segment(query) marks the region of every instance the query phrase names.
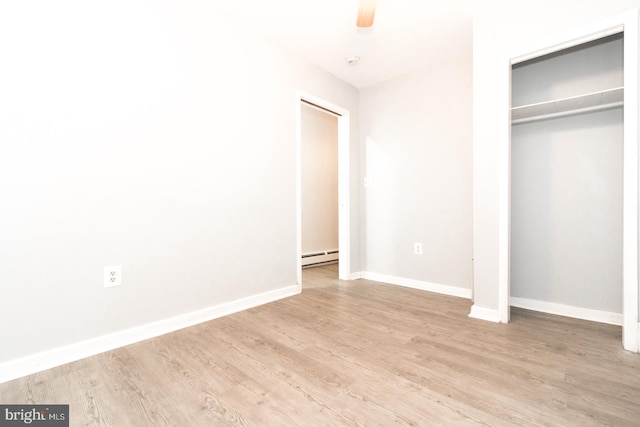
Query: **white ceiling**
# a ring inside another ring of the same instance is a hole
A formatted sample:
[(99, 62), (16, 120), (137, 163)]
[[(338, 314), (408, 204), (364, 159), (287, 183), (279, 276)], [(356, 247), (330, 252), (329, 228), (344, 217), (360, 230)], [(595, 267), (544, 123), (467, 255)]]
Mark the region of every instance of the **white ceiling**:
[[(369, 29), (358, 29), (355, 25), (359, 0), (244, 0), (220, 2), (216, 5), (234, 21), (240, 20), (245, 24), (338, 77), (359, 88), (370, 86), (401, 75), (425, 68), (452, 57), (471, 52), (473, 6), (478, 4), (478, 0), (378, 0), (374, 26)], [(360, 63), (354, 66), (346, 63), (347, 56), (360, 56)]]

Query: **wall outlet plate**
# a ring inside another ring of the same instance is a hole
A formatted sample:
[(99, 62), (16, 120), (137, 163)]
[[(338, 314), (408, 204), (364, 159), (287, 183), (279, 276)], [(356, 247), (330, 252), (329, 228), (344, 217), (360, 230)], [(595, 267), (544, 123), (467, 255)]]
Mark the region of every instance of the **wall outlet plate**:
[(417, 255), (422, 255), (423, 251), (422, 243), (416, 242), (414, 244), (414, 254)]
[(103, 279), (104, 283), (104, 287), (112, 287), (121, 285), (122, 273), (120, 264), (113, 266), (106, 266), (104, 269), (104, 274)]

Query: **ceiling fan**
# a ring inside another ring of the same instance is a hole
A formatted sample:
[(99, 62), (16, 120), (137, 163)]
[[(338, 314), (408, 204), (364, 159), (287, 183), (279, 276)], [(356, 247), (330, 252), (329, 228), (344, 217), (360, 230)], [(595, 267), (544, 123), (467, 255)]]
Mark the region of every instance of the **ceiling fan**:
[(374, 21), (375, 11), (377, 0), (360, 0), (360, 1), (356, 26), (362, 28), (367, 28), (372, 26)]

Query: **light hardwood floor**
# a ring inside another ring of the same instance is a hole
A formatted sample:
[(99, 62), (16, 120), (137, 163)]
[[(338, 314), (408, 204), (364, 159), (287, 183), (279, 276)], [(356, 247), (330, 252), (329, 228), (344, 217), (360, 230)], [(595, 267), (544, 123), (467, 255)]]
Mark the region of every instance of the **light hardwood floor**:
[(361, 280), (349, 282), (337, 281), (337, 265), (303, 270), (303, 294), (102, 354), (0, 385), (0, 403), (70, 403), (71, 425), (146, 426), (290, 425), (311, 426), (357, 425), (374, 426), (407, 425), (487, 425), (502, 426), (523, 425), (576, 426), (599, 425), (640, 425), (640, 355), (625, 352), (621, 346), (621, 328), (516, 309), (508, 326), (467, 318), (471, 303), (466, 300)]

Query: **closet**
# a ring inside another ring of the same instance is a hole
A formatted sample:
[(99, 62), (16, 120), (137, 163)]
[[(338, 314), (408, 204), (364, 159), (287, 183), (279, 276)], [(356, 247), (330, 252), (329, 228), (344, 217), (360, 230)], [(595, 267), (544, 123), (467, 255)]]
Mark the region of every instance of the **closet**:
[(511, 178), (510, 287), (511, 305), (613, 323), (622, 325), (623, 175), (623, 144), (624, 140), (623, 105), (623, 32), (513, 65), (511, 72)]

